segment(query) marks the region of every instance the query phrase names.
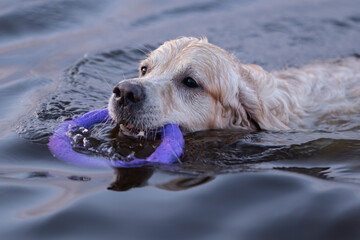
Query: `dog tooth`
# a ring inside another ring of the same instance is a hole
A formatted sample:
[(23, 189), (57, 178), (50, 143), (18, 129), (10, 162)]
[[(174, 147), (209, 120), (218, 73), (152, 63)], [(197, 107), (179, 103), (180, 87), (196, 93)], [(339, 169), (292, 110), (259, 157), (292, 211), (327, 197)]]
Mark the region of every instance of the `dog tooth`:
[(120, 124), (120, 129), (123, 131), (127, 131), (127, 130), (123, 124)]

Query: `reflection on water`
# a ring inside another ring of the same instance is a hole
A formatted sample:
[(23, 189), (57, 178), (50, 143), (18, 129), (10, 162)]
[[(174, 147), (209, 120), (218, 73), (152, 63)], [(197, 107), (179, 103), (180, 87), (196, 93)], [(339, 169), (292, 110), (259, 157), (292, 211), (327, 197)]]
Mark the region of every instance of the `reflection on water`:
[[(154, 172), (154, 169), (148, 168), (142, 167), (144, 168), (133, 168), (115, 169), (116, 176), (116, 180), (108, 188), (109, 190), (118, 191), (126, 191), (132, 188), (143, 187), (148, 185), (148, 181), (152, 176)], [(155, 184), (154, 186), (161, 189), (172, 191), (177, 191), (184, 190), (204, 184), (216, 178), (212, 176), (182, 176), (180, 177), (176, 177), (168, 181), (159, 184)]]
[[(91, 177), (87, 176), (69, 175), (65, 172), (51, 170), (51, 172), (43, 171), (31, 171), (30, 169), (22, 168), (2, 168), (0, 174), (1, 183), (13, 184), (33, 186), (41, 186), (47, 188), (51, 187), (49, 192), (52, 192), (45, 202), (41, 201), (36, 206), (19, 213), (18, 214), (19, 217), (32, 217), (52, 213), (64, 208), (78, 199), (95, 192), (103, 190), (107, 186), (103, 182), (104, 180), (109, 181), (109, 177), (111, 179), (112, 175), (108, 173), (102, 174), (94, 174)], [(94, 177), (97, 181), (89, 181)], [(85, 182), (90, 182), (86, 185), (84, 185)], [(56, 189), (55, 193), (53, 189)]]
[(77, 175), (67, 172), (52, 170), (51, 172), (45, 171), (34, 171), (24, 168), (2, 168), (0, 174), (0, 181), (3, 183), (27, 186), (39, 186), (51, 189), (41, 192), (50, 192), (45, 201), (43, 199), (35, 206), (17, 213), (17, 216), (21, 218), (28, 218), (38, 216), (47, 215), (65, 208), (82, 198), (103, 191), (105, 189), (122, 192), (141, 187), (148, 186), (153, 186), (160, 189), (171, 191), (177, 191), (184, 190), (195, 187), (208, 182), (215, 178), (211, 176), (174, 176), (160, 183), (153, 184), (148, 182), (154, 173), (154, 168), (135, 168), (115, 169), (115, 180), (113, 180), (114, 174), (110, 172), (100, 173), (88, 173), (85, 175)]
[(159, 188), (170, 191), (175, 191), (186, 190), (190, 188), (196, 187), (203, 184), (207, 183), (215, 179), (215, 177), (211, 176), (206, 176), (204, 177), (199, 176), (195, 177), (187, 177), (177, 178), (169, 182), (156, 185)]
[[(218, 130), (184, 133), (186, 141), (182, 163), (169, 167), (98, 170), (82, 168), (67, 165), (52, 157), (46, 146), (49, 137), (61, 122), (94, 109), (105, 108), (113, 85), (120, 81), (137, 75), (137, 64), (145, 55), (164, 41), (182, 36), (207, 36), (210, 41), (232, 52), (245, 63), (258, 63), (268, 70), (300, 65), (319, 60), (360, 55), (360, 6), (357, 0), (273, 1), (214, 1), (210, 0), (158, 1), (80, 1), (66, 0), (48, 1), (0, 0), (0, 169), (0, 239), (35, 239), (65, 239), (78, 238), (95, 239), (121, 237), (125, 239), (183, 239), (188, 238), (213, 239), (359, 239), (360, 179), (360, 115), (344, 116), (319, 121), (316, 129), (278, 132), (257, 132)], [(108, 157), (118, 158), (135, 151), (139, 158), (150, 154), (158, 143), (133, 141), (117, 137), (116, 128), (99, 124), (93, 128), (90, 140), (94, 149), (112, 149)]]
[(126, 169), (116, 169), (116, 179), (111, 185), (108, 189), (110, 190), (117, 191), (126, 191), (132, 188), (138, 187), (142, 187), (147, 185), (147, 181), (153, 174), (154, 170), (149, 168), (136, 168), (130, 169), (132, 168)]

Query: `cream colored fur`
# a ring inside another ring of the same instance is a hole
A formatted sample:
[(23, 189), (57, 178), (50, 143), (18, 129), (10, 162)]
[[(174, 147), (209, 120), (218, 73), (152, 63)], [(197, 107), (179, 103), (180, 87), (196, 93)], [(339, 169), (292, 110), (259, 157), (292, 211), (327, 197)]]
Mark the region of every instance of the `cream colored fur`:
[[(146, 92), (146, 99), (143, 107), (135, 114), (120, 114), (115, 111), (116, 106), (110, 102), (109, 109), (113, 118), (119, 122), (126, 116), (126, 121), (130, 122), (139, 128), (146, 129), (158, 128), (168, 123), (175, 123), (191, 131), (218, 128), (238, 128), (254, 130), (260, 129), (269, 130), (283, 130), (316, 127), (316, 122), (330, 115), (360, 113), (360, 60), (355, 58), (311, 64), (298, 69), (293, 67), (282, 71), (267, 72), (258, 65), (242, 63), (223, 49), (209, 43), (206, 38), (199, 39), (191, 37), (183, 37), (178, 39), (166, 42), (157, 49), (150, 53), (147, 59), (140, 64), (140, 68), (145, 65), (148, 70), (146, 74), (138, 78), (126, 80), (145, 86)], [(201, 86), (193, 89), (186, 87), (182, 82), (184, 78), (190, 76)]]

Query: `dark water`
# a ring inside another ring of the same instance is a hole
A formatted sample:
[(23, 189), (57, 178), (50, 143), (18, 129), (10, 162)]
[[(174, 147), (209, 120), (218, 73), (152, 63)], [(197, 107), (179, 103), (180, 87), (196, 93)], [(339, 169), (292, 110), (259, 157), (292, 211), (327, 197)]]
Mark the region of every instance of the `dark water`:
[[(164, 41), (182, 36), (207, 36), (210, 41), (232, 52), (244, 62), (257, 63), (270, 70), (299, 65), (319, 60), (352, 56), (360, 53), (360, 2), (356, 0), (254, 1), (166, 1), (162, 0), (142, 1), (72, 1), (68, 0), (46, 1), (2, 0), (0, 6), (0, 239), (241, 239), (360, 239), (360, 115), (344, 116), (323, 122), (315, 129), (306, 131), (268, 132), (255, 133), (240, 131), (209, 131), (185, 134), (186, 146), (182, 164), (170, 167), (107, 170), (72, 166), (53, 158), (46, 146), (49, 137), (60, 122), (91, 110), (106, 107), (113, 84), (128, 77), (137, 76), (137, 62)], [(102, 146), (116, 148), (121, 155), (139, 147), (139, 143), (111, 137), (109, 127), (93, 130), (93, 141)], [(145, 146), (140, 155), (152, 149), (153, 143), (141, 143)]]

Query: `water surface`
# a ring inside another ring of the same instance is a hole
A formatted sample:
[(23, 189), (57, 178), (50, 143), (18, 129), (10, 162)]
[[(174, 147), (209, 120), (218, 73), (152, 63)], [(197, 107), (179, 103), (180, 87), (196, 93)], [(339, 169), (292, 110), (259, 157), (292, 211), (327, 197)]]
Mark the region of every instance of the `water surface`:
[[(306, 131), (258, 132), (215, 130), (185, 134), (186, 145), (183, 163), (170, 167), (127, 169), (97, 169), (67, 165), (52, 156), (46, 146), (49, 137), (60, 122), (91, 110), (106, 107), (113, 85), (122, 80), (137, 75), (138, 62), (164, 41), (182, 36), (207, 36), (210, 42), (232, 52), (245, 63), (258, 63), (267, 70), (276, 70), (322, 60), (360, 55), (360, 4), (355, 0), (334, 1), (328, 0), (304, 1), (266, 0), (248, 1), (164, 1), (160, 0), (140, 1), (72, 1), (68, 0), (48, 1), (4, 0), (0, 4), (0, 159), (0, 239), (94, 239), (105, 238), (146, 239), (360, 239), (360, 115), (344, 116), (320, 124), (317, 128)], [(111, 128), (99, 127), (93, 131), (93, 140), (96, 146), (113, 147), (117, 154), (127, 154), (135, 148), (139, 156), (145, 155), (154, 148), (154, 143), (140, 143), (116, 138), (110, 134)]]

